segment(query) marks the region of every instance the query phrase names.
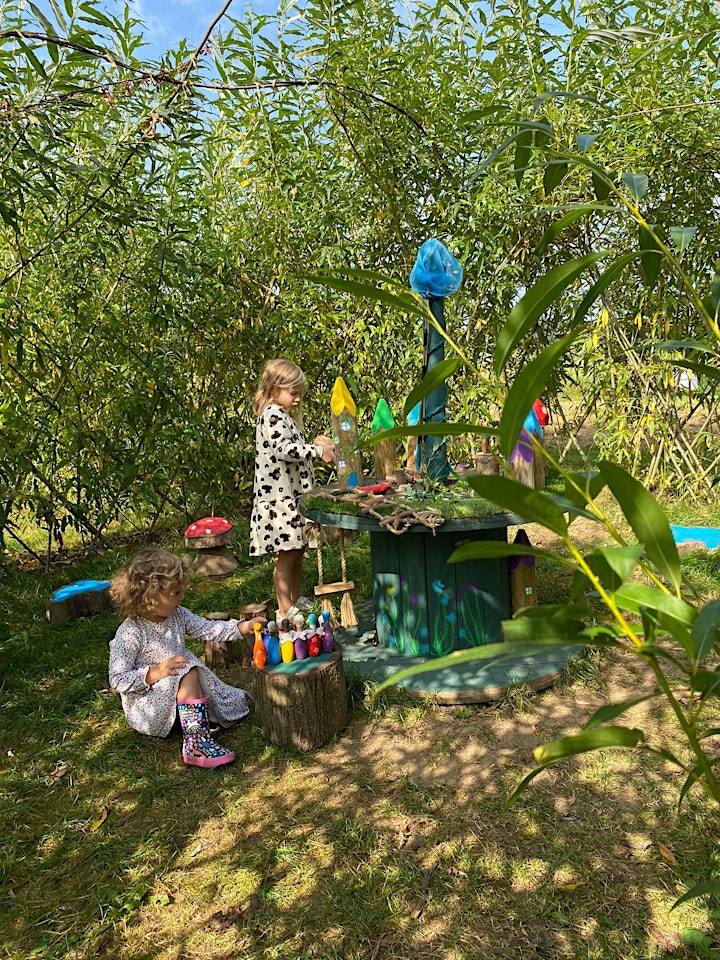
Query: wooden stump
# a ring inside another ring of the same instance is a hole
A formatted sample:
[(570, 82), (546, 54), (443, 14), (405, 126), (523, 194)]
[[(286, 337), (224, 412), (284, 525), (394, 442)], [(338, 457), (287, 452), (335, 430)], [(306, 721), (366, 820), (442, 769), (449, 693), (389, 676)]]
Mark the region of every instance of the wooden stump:
[[(204, 647), (204, 659), (207, 666), (211, 668), (228, 668), (234, 661), (233, 640), (221, 641), (206, 640)], [(205, 619), (216, 621), (226, 621), (231, 619), (229, 612), (223, 611), (209, 613), (205, 615)]]
[[(111, 610), (113, 606), (109, 593), (109, 581), (78, 581), (74, 584), (71, 584), (54, 592), (47, 601), (46, 610), (46, 618), (51, 625), (61, 625), (71, 618), (85, 618)], [(88, 586), (83, 590), (83, 584)]]
[(301, 751), (307, 752), (321, 747), (346, 726), (348, 721), (347, 698), (341, 651), (338, 647), (333, 653), (319, 657), (256, 670), (254, 698), (258, 719), (265, 734), (275, 744), (292, 746)]

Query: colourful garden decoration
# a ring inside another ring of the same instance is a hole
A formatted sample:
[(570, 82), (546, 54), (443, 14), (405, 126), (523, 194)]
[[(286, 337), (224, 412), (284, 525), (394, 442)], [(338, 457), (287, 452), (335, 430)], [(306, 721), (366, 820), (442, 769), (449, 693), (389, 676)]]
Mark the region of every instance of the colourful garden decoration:
[(342, 378), (338, 376), (333, 387), (330, 401), (332, 425), (332, 434), (336, 449), (338, 485), (345, 487), (354, 487), (359, 485), (362, 479), (362, 466), (357, 448), (358, 444), (356, 405)]
[[(458, 290), (462, 281), (463, 272), (459, 262), (439, 240), (431, 238), (423, 243), (418, 252), (417, 259), (409, 278), (411, 287), (425, 299), (438, 327), (427, 320), (424, 329), (423, 377), (444, 360), (444, 338), (442, 334), (445, 330), (444, 299)], [(447, 481), (450, 472), (445, 436), (429, 436), (420, 439), (421, 461), (431, 480)], [(446, 421), (447, 386), (444, 381), (422, 401), (422, 423), (442, 423)]]
[[(373, 445), (373, 456), (374, 460), (373, 473), (376, 480), (381, 481), (385, 479), (394, 480), (397, 467), (397, 449), (395, 440), (384, 440)], [(385, 399), (379, 398), (371, 426), (372, 433), (376, 435), (395, 426), (395, 421)]]

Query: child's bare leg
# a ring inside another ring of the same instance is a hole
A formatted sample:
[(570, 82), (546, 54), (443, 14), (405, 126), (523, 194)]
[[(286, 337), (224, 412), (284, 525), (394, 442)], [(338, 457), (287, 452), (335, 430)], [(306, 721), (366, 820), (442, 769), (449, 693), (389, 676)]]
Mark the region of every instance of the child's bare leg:
[(181, 679), (178, 687), (177, 700), (194, 700), (202, 698), (203, 695), (198, 671), (196, 667), (192, 667)]
[(283, 550), (278, 553), (278, 557), (274, 572), (274, 584), (276, 593), (278, 614), (279, 619), (286, 615), (294, 601), (293, 594), (295, 579), (295, 566), (297, 562), (302, 563), (303, 550)]
[(292, 571), (292, 580), (291, 601), (293, 605), (302, 594), (302, 587), (301, 583), (302, 577), (302, 567), (305, 548), (292, 552), (297, 554), (294, 561)]

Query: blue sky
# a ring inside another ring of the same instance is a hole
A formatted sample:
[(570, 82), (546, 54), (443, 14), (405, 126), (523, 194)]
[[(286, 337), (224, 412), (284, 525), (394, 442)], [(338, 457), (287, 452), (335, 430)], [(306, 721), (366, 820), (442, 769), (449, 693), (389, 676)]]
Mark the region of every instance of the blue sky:
[[(145, 38), (149, 45), (143, 52), (148, 59), (158, 58), (185, 37), (188, 41), (188, 47), (194, 49), (202, 39), (207, 29), (224, 5), (223, 0), (129, 0), (130, 7), (145, 24)], [(239, 20), (248, 7), (253, 7), (258, 13), (274, 13), (277, 7), (276, 0), (255, 0), (251, 3), (246, 0), (234, 0), (227, 13)], [(106, 0), (107, 9), (114, 15), (120, 14), (124, 6), (123, 0)]]

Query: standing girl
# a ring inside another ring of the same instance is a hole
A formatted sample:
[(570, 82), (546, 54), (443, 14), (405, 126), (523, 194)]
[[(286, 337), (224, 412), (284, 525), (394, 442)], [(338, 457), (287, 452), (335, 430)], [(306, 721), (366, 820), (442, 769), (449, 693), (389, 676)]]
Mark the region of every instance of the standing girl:
[(188, 581), (183, 561), (161, 549), (144, 549), (117, 572), (111, 582), (110, 593), (113, 600), (126, 616), (110, 644), (110, 687), (120, 694), (125, 715), (132, 728), (148, 736), (166, 737), (178, 715), (183, 733), (182, 757), (186, 764), (207, 767), (219, 766), (234, 761), (235, 754), (219, 745), (210, 735), (209, 721), (228, 726), (242, 719), (249, 712), (249, 697), (245, 691), (225, 684), (185, 646), (186, 635), (205, 641), (227, 641), (252, 632), (255, 621), (209, 621), (180, 606)]
[(296, 364), (284, 359), (275, 359), (265, 365), (254, 399), (254, 411), (257, 416), (254, 497), (251, 525), (250, 555), (278, 554), (274, 575), (278, 622), (299, 612), (295, 605), (301, 594), (302, 561), (307, 543), (305, 529), (309, 521), (300, 512), (299, 497), (314, 486), (313, 457), (328, 463), (335, 462), (334, 444), (328, 436), (320, 435), (311, 443), (307, 443), (301, 434), (302, 423), (301, 404), (307, 384), (306, 376)]

